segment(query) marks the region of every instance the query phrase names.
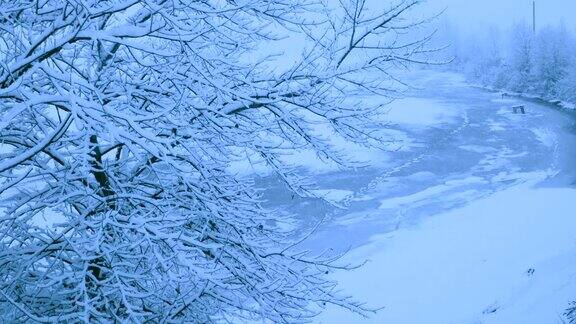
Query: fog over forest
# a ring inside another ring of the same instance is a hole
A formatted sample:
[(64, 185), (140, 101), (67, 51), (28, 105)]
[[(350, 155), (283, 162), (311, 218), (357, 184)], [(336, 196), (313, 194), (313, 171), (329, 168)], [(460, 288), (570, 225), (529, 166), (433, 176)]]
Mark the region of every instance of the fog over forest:
[[(530, 23), (532, 22), (532, 0), (489, 0), (481, 1), (443, 0), (430, 0), (426, 3), (431, 9), (436, 8), (446, 8), (446, 14), (444, 19), (455, 24), (456, 27), (462, 31), (474, 31), (488, 26), (507, 27), (511, 24), (523, 21)], [(540, 28), (549, 25), (554, 25), (563, 23), (576, 29), (575, 11), (576, 13), (576, 2), (568, 0), (536, 0), (537, 26)]]

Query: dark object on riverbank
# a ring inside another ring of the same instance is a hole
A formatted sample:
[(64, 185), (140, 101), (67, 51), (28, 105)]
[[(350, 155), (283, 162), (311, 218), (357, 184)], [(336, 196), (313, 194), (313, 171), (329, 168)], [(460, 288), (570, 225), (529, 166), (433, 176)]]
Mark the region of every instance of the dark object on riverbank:
[(519, 106), (514, 106), (512, 107), (514, 115), (515, 114), (516, 114), (520, 112), (520, 113), (524, 114), (526, 113), (525, 108), (525, 106), (523, 105), (517, 105)]

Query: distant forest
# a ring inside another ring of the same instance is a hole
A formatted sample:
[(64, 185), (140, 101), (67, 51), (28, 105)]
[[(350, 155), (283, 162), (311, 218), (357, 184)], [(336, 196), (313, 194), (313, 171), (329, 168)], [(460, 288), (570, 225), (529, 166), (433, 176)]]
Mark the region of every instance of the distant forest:
[(505, 30), (493, 27), (488, 29), (483, 33), (479, 33), (466, 37), (452, 35), (452, 53), (455, 59), (451, 67), (465, 74), (470, 81), (486, 86), (508, 91), (536, 96), (551, 101), (557, 100), (572, 103), (576, 103), (576, 40), (575, 33), (565, 25), (550, 26), (542, 28), (534, 32), (531, 25), (519, 23)]

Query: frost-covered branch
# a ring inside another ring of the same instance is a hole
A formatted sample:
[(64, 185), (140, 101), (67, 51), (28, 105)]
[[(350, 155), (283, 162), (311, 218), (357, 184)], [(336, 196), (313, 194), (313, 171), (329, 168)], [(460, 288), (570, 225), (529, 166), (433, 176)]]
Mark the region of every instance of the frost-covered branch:
[[(261, 157), (290, 188), (300, 194), (307, 194), (298, 174), (279, 158), (283, 153), (302, 148), (312, 149), (342, 164), (349, 163), (314, 133), (315, 124), (324, 123), (349, 140), (364, 143), (371, 138), (370, 127), (378, 108), (357, 104), (362, 95), (389, 95), (395, 91), (389, 71), (396, 64), (420, 60), (425, 40), (404, 39), (395, 27), (406, 26), (405, 13), (420, 1), (402, 1), (384, 13), (371, 13), (363, 0), (354, 0), (327, 7), (309, 0), (223, 1), (105, 0), (59, 1), (14, 0), (0, 2), (0, 317), (7, 322), (33, 321), (206, 322), (242, 319), (264, 319), (276, 322), (300, 322), (309, 320), (328, 302), (366, 315), (370, 310), (339, 293), (326, 274), (340, 267), (333, 256), (315, 256), (297, 251), (297, 239), (274, 226), (279, 214), (263, 208), (251, 181), (234, 176), (228, 169), (240, 149)], [(289, 33), (299, 33), (308, 45), (298, 63), (271, 70), (273, 54), (261, 59), (249, 59), (266, 44), (279, 42)]]

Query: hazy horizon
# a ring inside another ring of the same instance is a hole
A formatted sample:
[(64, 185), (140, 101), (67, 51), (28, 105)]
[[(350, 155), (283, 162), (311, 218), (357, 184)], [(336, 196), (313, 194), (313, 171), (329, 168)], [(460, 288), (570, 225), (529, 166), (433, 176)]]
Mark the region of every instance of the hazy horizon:
[[(447, 9), (442, 19), (462, 31), (473, 31), (491, 26), (502, 27), (507, 27), (515, 23), (521, 22), (532, 23), (532, 0), (493, 0), (473, 1), (451, 0), (428, 0), (425, 6), (432, 11), (439, 11)], [(576, 1), (570, 0), (536, 0), (536, 25), (538, 29), (551, 25), (565, 24), (571, 29), (576, 28)]]

